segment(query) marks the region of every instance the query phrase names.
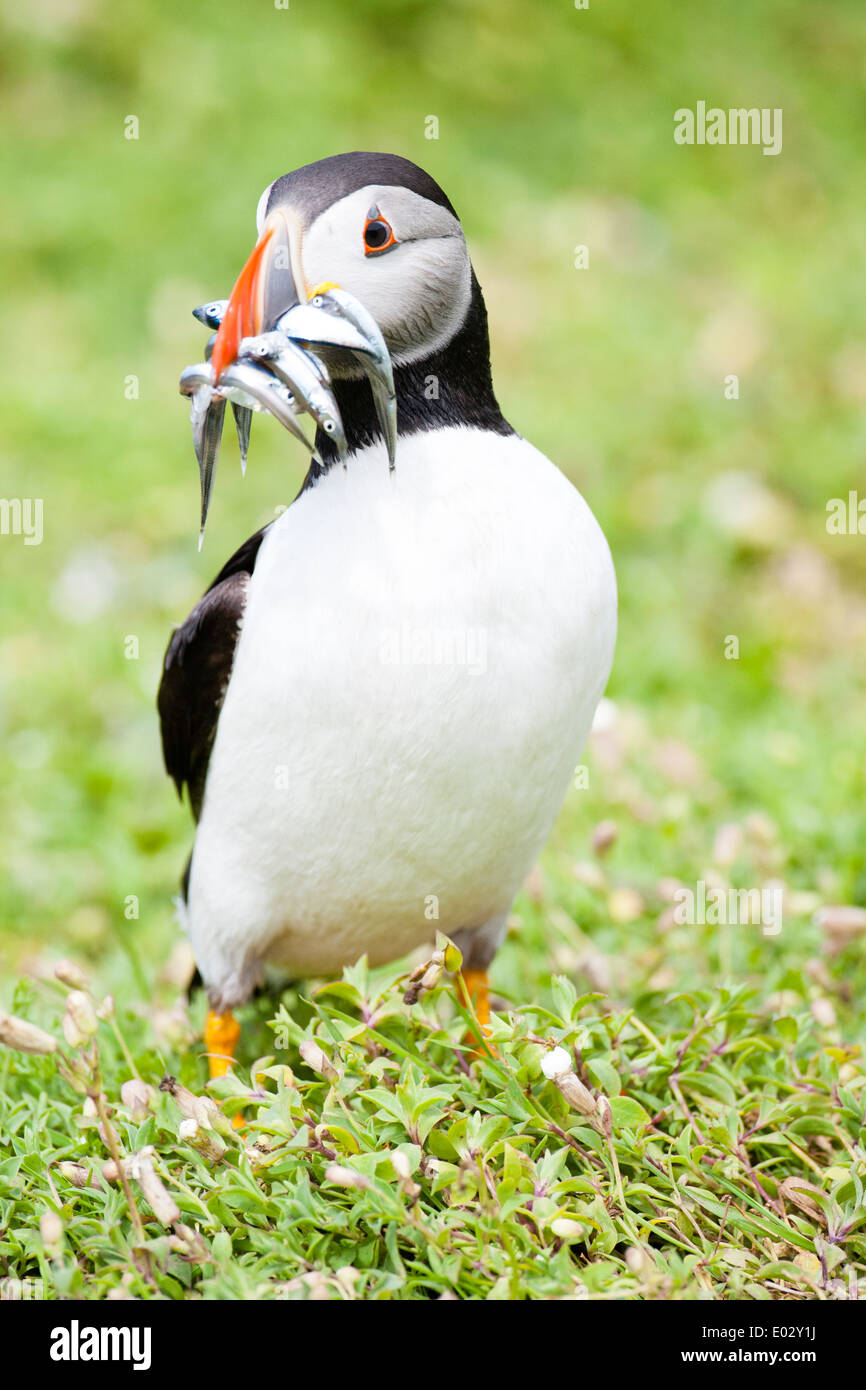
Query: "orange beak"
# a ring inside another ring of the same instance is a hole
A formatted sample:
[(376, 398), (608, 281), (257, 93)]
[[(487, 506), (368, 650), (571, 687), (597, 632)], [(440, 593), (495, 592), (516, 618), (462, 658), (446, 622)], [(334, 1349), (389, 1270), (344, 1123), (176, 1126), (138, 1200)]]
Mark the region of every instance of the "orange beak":
[(216, 336), (211, 361), (215, 383), (219, 380), (224, 369), (236, 359), (242, 338), (257, 334), (261, 319), (260, 271), (262, 259), (273, 234), (273, 228), (267, 230), (257, 244), (242, 270), (235, 284)]
[(211, 361), (215, 385), (225, 369), (236, 360), (242, 339), (269, 331), (279, 317), (299, 301), (298, 287), (305, 288), (300, 267), (300, 229), (293, 217), (282, 210), (275, 210), (268, 218), (260, 238), (237, 279), (216, 336)]

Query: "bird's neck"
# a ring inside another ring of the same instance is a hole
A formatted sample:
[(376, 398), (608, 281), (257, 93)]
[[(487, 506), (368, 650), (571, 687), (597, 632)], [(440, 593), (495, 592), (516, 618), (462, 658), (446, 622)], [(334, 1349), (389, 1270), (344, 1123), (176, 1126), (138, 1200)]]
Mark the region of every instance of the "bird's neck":
[[(481, 291), (473, 274), (469, 309), (460, 330), (439, 350), (406, 366), (394, 366), (398, 436), (455, 426), (473, 427), (505, 435), (515, 433), (501, 413), (493, 390), (486, 311)], [(383, 440), (367, 378), (332, 379), (332, 387), (341, 413), (350, 453)], [(331, 438), (318, 430), (315, 447), (326, 471), (339, 460)], [(323, 470), (314, 465), (307, 482), (312, 482)]]

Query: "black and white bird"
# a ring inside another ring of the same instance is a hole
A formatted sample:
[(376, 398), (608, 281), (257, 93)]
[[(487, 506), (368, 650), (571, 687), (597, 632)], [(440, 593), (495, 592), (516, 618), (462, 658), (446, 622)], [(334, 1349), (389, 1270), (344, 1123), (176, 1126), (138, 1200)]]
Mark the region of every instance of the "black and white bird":
[(318, 161), (274, 181), (259, 200), (257, 245), (226, 305), (216, 306), (220, 324), (210, 364), (217, 394), (248, 339), (267, 334), (288, 310), (301, 316), (339, 288), (373, 318), (390, 355), (396, 401), (396, 431), (376, 382), (338, 331), (330, 344), (303, 330), (340, 411), (336, 436), (321, 414), (310, 472), (294, 503), (238, 549), (170, 642), (158, 699), (166, 766), (180, 791), (186, 784), (198, 827), (184, 885), (184, 917), (211, 1007), (206, 1037), (216, 1075), (227, 1066), (239, 1032), (231, 1012), (249, 998), (269, 961), (300, 977), (337, 972), (366, 952), (373, 964), (397, 959), (444, 931), (458, 945), (482, 1015), (486, 974), (516, 894), (552, 828), (611, 670), (616, 628), (616, 580), (606, 539), (584, 499), (558, 469), (505, 421), (493, 392), (485, 306), (456, 212), (436, 182), (413, 163), (394, 155), (356, 152)]

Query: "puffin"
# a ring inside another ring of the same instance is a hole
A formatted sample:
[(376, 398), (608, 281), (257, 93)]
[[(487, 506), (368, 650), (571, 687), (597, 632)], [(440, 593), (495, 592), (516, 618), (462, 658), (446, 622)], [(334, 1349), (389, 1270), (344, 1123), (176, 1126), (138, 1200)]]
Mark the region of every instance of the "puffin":
[(216, 331), (207, 361), (180, 384), (192, 398), (205, 520), (225, 399), (233, 403), (244, 455), (252, 410), (268, 410), (298, 437), (297, 416), (306, 412), (316, 424), (308, 471), (295, 501), (237, 549), (169, 642), (157, 699), (165, 766), (180, 795), (186, 788), (196, 827), (178, 906), (209, 1001), (204, 1040), (212, 1077), (224, 1074), (234, 1059), (240, 1032), (235, 1013), (261, 984), (266, 964), (279, 965), (294, 979), (334, 975), (365, 954), (373, 965), (397, 961), (444, 933), (462, 952), (462, 986), (481, 1027), (490, 1025), (488, 968), (503, 939), (513, 901), (551, 831), (606, 686), (615, 647), (617, 598), (611, 550), (588, 504), (564, 474), (507, 422), (493, 393), (486, 309), (458, 214), (437, 182), (417, 165), (395, 154), (352, 151), (310, 163), (270, 183), (257, 204), (257, 242), (229, 298), (195, 312)]

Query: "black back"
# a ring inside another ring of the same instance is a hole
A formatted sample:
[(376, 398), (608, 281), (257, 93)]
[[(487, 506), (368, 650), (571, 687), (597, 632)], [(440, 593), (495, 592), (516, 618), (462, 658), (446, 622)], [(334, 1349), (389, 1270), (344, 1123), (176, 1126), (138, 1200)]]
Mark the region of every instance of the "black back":
[(231, 671), (250, 578), (264, 533), (265, 527), (246, 541), (225, 565), (184, 623), (174, 630), (166, 652), (157, 700), (165, 765), (180, 795), (187, 786), (195, 820), (200, 817), (208, 764), (220, 712)]

